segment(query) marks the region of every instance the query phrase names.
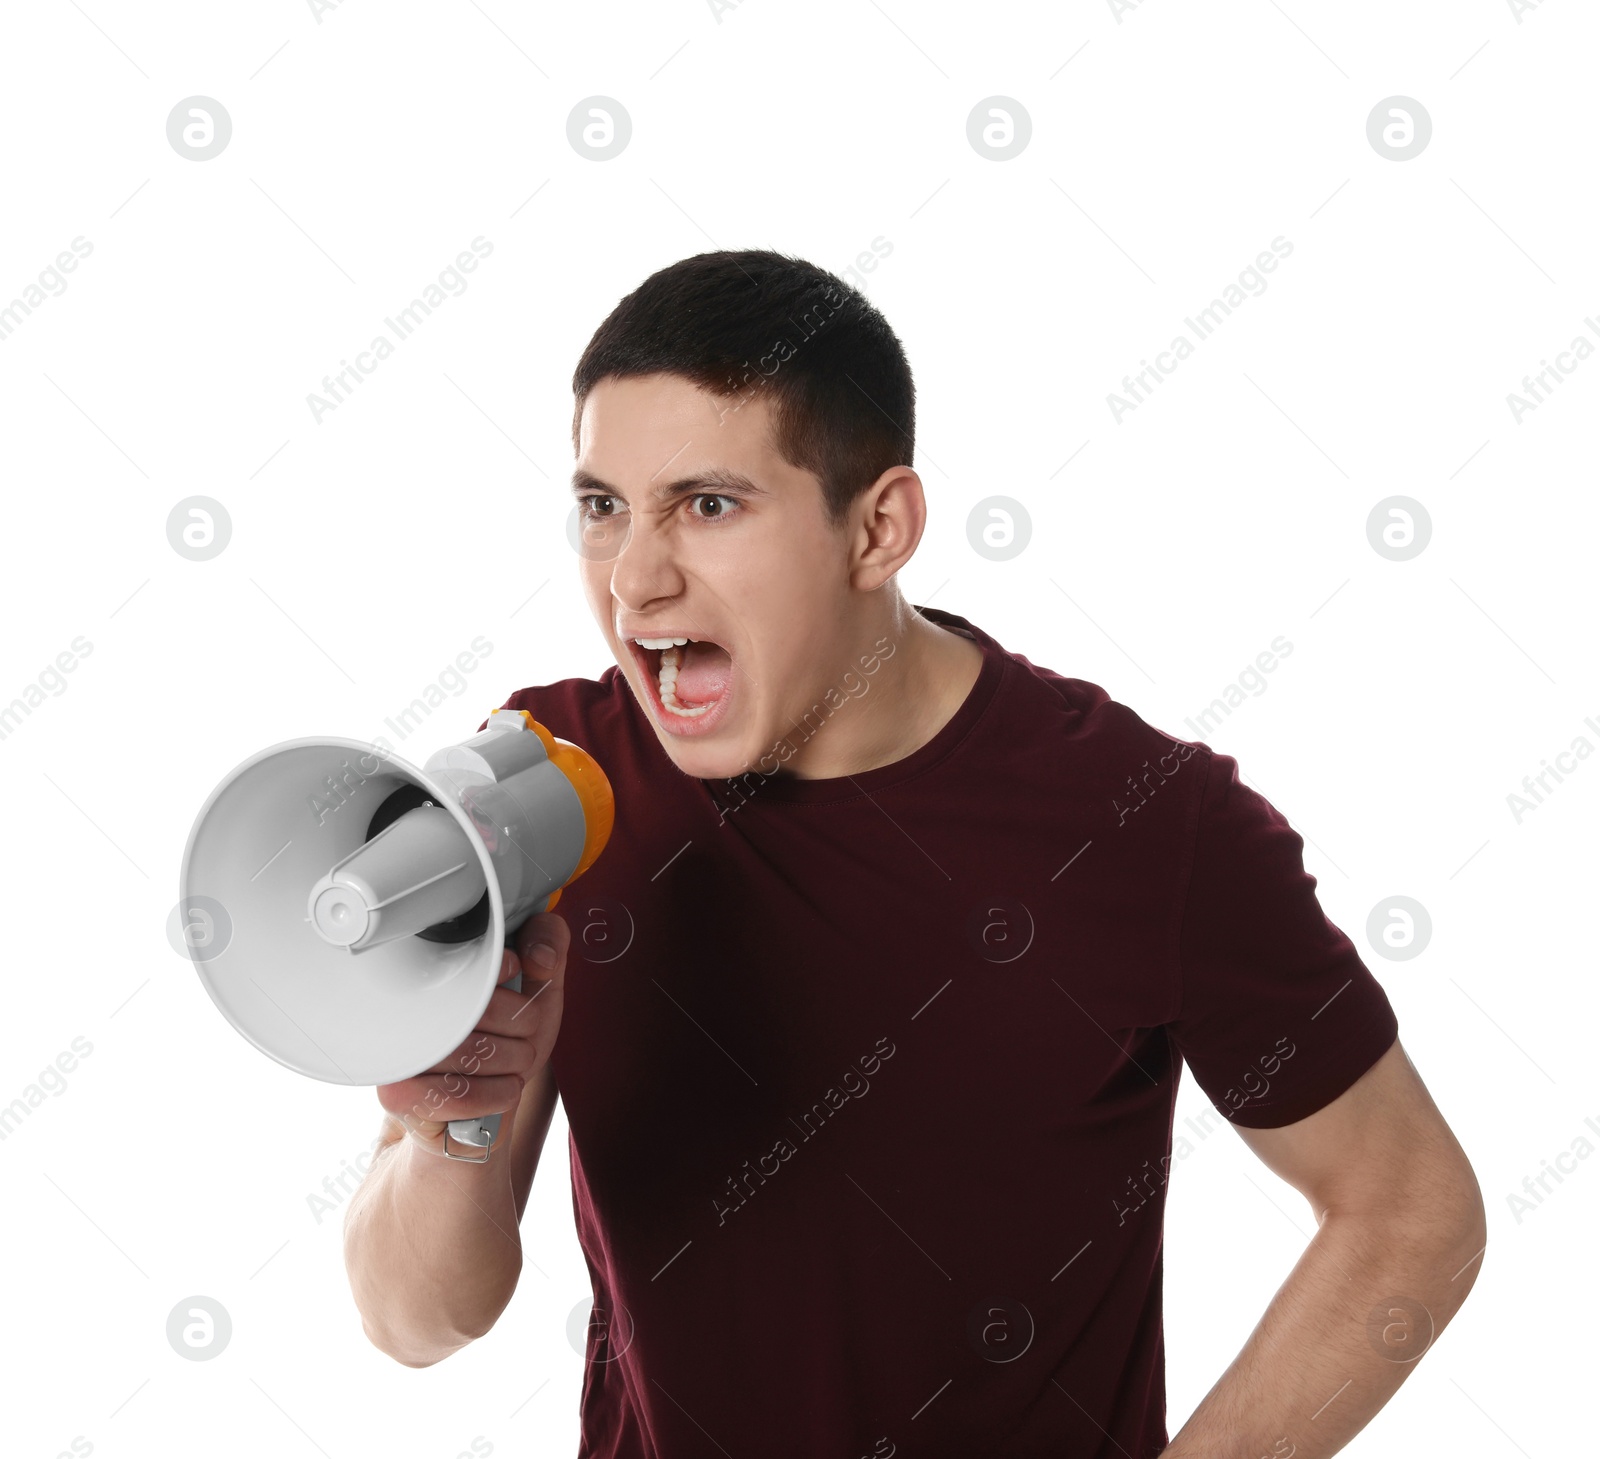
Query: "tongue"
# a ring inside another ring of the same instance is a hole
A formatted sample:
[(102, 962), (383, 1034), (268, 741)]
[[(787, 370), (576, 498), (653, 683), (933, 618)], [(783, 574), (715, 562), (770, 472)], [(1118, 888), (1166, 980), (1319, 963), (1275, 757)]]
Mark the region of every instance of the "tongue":
[(675, 685), (678, 702), (688, 706), (710, 703), (721, 698), (728, 688), (732, 666), (730, 654), (715, 643), (693, 641), (680, 649), (679, 670)]

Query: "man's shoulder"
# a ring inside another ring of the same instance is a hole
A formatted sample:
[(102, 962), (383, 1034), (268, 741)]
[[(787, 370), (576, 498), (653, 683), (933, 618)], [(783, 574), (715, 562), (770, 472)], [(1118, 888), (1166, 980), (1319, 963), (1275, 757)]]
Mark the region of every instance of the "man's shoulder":
[(1202, 741), (1186, 740), (1159, 727), (1132, 706), (1113, 697), (1102, 685), (1035, 664), (1020, 653), (1007, 651), (1019, 672), (1013, 676), (1012, 696), (1022, 715), (1037, 722), (1042, 711), (1052, 735), (1063, 735), (1083, 745), (1130, 761), (1135, 768), (1148, 756), (1167, 756), (1181, 763), (1197, 756), (1200, 767), (1208, 764), (1214, 752)]

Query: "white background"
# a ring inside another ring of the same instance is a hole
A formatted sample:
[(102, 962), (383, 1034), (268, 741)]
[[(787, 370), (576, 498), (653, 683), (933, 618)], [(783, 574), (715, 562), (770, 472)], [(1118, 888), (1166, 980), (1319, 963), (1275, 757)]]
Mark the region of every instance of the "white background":
[[(288, 1455), (575, 1453), (582, 1363), (566, 1329), (589, 1289), (573, 1230), (560, 1111), (522, 1233), (529, 1260), (516, 1299), (490, 1336), (432, 1370), (404, 1369), (366, 1343), (342, 1272), (338, 1213), (315, 1221), (307, 1198), (370, 1143), (380, 1115), (373, 1093), (304, 1080), (256, 1053), (225, 1024), (163, 934), (187, 829), (212, 785), (255, 749), (315, 732), (371, 739), (479, 634), (494, 651), (429, 726), (417, 757), (467, 734), (514, 689), (606, 667), (565, 536), (572, 365), (600, 318), (651, 270), (708, 247), (775, 247), (841, 272), (877, 238), (893, 245), (867, 283), (912, 358), (931, 524), (901, 582), (910, 601), (956, 610), (1035, 662), (1096, 683), (1175, 735), (1279, 634), (1295, 649), (1210, 739), (1301, 830), (1326, 912), (1362, 946), (1375, 904), (1405, 894), (1432, 914), (1432, 942), (1411, 961), (1367, 957), (1398, 1011), (1404, 1043), (1476, 1165), (1489, 1210), (1490, 1246), (1469, 1304), (1349, 1454), (1571, 1454), (1587, 1436), (1600, 1160), (1585, 1160), (1519, 1221), (1506, 1198), (1597, 1121), (1592, 834), (1600, 761), (1590, 758), (1518, 823), (1506, 797), (1600, 718), (1592, 639), (1596, 359), (1518, 422), (1505, 398), (1600, 315), (1594, 234), (1596, 16), (1580, 3), (1278, 4), (914, 6), (909, 0), (749, 0), (717, 19), (704, 0), (529, 8), (502, 1), (223, 5), (60, 2), (7, 12), (1, 308), (81, 236), (94, 250), (0, 345), (7, 522), (0, 703), (20, 694), (80, 634), (93, 650), (3, 741), (11, 1015), (0, 1021), (0, 1105), (81, 1037), (93, 1051), (3, 1142), (9, 1452)], [(1169, 1423), (1175, 1432), (1236, 1352), (1314, 1227), (1304, 1202), (1219, 1131), (1173, 1167), (1166, 1242)], [(1142, 406), (1116, 423), (1106, 397), (1279, 235), (1294, 253)], [(306, 398), (479, 235), (493, 254), (345, 403), (316, 421)], [(234, 1336), (215, 1362), (185, 1362), (165, 1340), (168, 1312), (195, 1293), (224, 1304)], [(1017, 560), (994, 564), (968, 546), (966, 514), (996, 493), (1026, 505), (1034, 539)], [(167, 513), (192, 494), (224, 503), (233, 535), (221, 556), (194, 563), (167, 545)], [(565, 135), (573, 105), (599, 93), (628, 109), (633, 140), (613, 161), (581, 158)], [(1368, 544), (1368, 512), (1393, 494), (1421, 501), (1433, 522), (1427, 550), (1395, 563)], [(220, 101), (234, 124), (226, 150), (198, 163), (168, 145), (167, 114), (194, 94)], [(1395, 94), (1421, 101), (1434, 123), (1428, 148), (1398, 163), (1368, 144), (1367, 114)], [(1022, 103), (1033, 139), (1013, 161), (982, 158), (965, 135), (971, 108), (994, 94)], [(1186, 1078), (1179, 1119), (1206, 1106)]]

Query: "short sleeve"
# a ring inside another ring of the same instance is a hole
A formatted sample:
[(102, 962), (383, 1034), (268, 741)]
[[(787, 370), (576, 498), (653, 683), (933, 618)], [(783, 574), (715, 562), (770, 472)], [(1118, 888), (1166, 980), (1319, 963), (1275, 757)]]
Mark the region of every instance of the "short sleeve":
[(1310, 1115), (1342, 1094), (1392, 1045), (1398, 1034), (1397, 1018), (1383, 988), (1363, 963), (1350, 939), (1326, 917), (1315, 895), (1316, 880), (1302, 865), (1303, 840), (1265, 798), (1239, 780), (1237, 760), (1209, 749), (1178, 936), (1179, 1012), (1167, 1029), (1202, 1089), (1220, 1112), (1238, 1126), (1265, 1128), (1286, 1125)]

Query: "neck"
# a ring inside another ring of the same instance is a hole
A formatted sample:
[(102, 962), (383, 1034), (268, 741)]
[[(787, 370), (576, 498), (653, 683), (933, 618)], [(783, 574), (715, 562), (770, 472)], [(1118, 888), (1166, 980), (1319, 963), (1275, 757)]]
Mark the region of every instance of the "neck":
[[(798, 726), (789, 740), (796, 750), (783, 769), (802, 779), (839, 778), (899, 762), (929, 742), (955, 714), (977, 681), (983, 653), (975, 642), (925, 619), (898, 596), (851, 628), (848, 641), (865, 645), (865, 652), (878, 654), (878, 667), (871, 674), (858, 669), (854, 679), (867, 686), (848, 696), (819, 729), (809, 735)], [(888, 643), (888, 652), (875, 647), (880, 640)]]

